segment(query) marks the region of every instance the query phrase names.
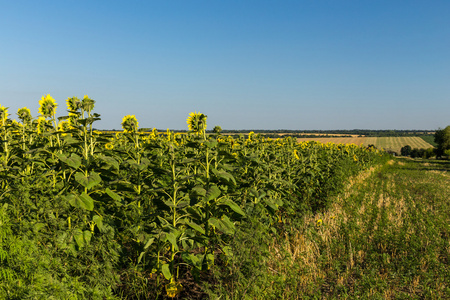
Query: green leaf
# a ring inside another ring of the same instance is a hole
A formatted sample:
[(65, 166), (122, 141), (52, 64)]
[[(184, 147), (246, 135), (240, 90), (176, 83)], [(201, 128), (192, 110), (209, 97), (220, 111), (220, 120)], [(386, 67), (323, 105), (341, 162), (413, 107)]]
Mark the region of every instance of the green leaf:
[[(214, 217), (212, 217), (207, 221), (211, 224), (209, 225), (212, 225), (217, 229), (222, 232), (228, 234), (233, 234), (234, 232), (234, 225), (229, 225), (233, 223), (229, 222), (225, 222)], [(229, 221), (229, 219), (227, 220)]]
[(278, 211), (278, 206), (274, 201), (273, 203), (272, 199), (266, 197), (266, 198), (263, 199), (263, 203), (264, 202), (272, 209), (276, 211), (277, 209)]
[(94, 201), (89, 195), (84, 192), (82, 194), (77, 197), (81, 200), (82, 205), (83, 203), (82, 208), (83, 208), (87, 210), (92, 211), (94, 207)]
[(106, 192), (111, 198), (117, 202), (121, 203), (122, 202), (122, 198), (119, 195), (108, 188), (106, 188)]
[(201, 270), (204, 257), (202, 254), (196, 255), (192, 253), (183, 253), (182, 256), (183, 261), (190, 265), (195, 267), (196, 269)]
[(70, 159), (69, 157), (65, 163), (66, 163), (71, 167), (74, 169), (78, 169), (81, 165), (81, 157), (74, 153), (72, 153), (70, 157)]
[(164, 276), (167, 280), (170, 280), (172, 277), (172, 275), (170, 271), (169, 264), (163, 264), (162, 267), (162, 272)]
[(204, 235), (205, 234), (205, 230), (199, 225), (195, 223), (191, 222), (186, 222), (187, 225)]
[(80, 229), (76, 229), (75, 231), (74, 229), (74, 238), (79, 248), (83, 248), (85, 245), (85, 241), (83, 233)]
[(66, 135), (68, 136), (62, 137), (62, 138), (67, 145), (73, 144), (80, 143), (80, 141), (74, 138), (70, 135)]
[(69, 204), (70, 204), (76, 208), (81, 208), (87, 210), (92, 211), (94, 207), (94, 201), (90, 196), (83, 192), (81, 195), (77, 195), (71, 194), (67, 196), (65, 196), (65, 200), (69, 202)]
[(219, 188), (217, 186), (213, 185), (208, 190), (204, 198), (207, 202), (208, 201), (215, 199), (220, 196), (221, 192)]
[(235, 226), (233, 222), (232, 223), (228, 216), (224, 215), (221, 220), (222, 224), (226, 227), (226, 231), (223, 232), (230, 234), (234, 234), (235, 230)]
[(89, 245), (92, 237), (92, 233), (88, 230), (86, 230), (83, 232), (83, 236), (85, 243), (85, 244)]
[(94, 215), (93, 218), (93, 223), (94, 221), (100, 231), (103, 231), (103, 217), (98, 215)]
[(144, 249), (146, 249), (151, 246), (152, 243), (154, 242), (155, 238), (150, 238), (147, 242), (144, 247)]
[(40, 231), (40, 230), (46, 226), (46, 224), (42, 223), (36, 223), (34, 226), (33, 230), (35, 234), (36, 233)]
[(176, 237), (174, 233), (171, 232), (166, 235), (167, 240), (172, 244), (175, 250), (178, 250), (178, 246), (176, 241)]
[(115, 168), (117, 170), (119, 170), (119, 164), (116, 159), (112, 158), (114, 157), (103, 156), (105, 155), (102, 155), (98, 156), (100, 160), (101, 160), (108, 165), (106, 166), (111, 166)]
[(224, 199), (217, 205), (225, 205), (229, 207), (234, 211), (239, 214), (243, 216), (245, 216), (245, 214), (243, 210), (233, 201), (230, 199)]
[(206, 194), (206, 190), (201, 186), (196, 186), (191, 190), (190, 195), (193, 196), (200, 197), (204, 197)]
[(68, 165), (72, 168), (76, 170), (77, 169), (81, 166), (81, 157), (74, 153), (71, 154), (70, 158), (68, 158), (63, 154), (58, 153), (56, 154), (59, 159)]
[(221, 170), (220, 171), (216, 169), (212, 169), (212, 171), (216, 177), (217, 176), (221, 181), (228, 183), (226, 184), (231, 184), (236, 185), (236, 181), (234, 177), (229, 173), (225, 171)]
[(217, 140), (213, 139), (215, 140), (212, 139), (210, 140), (204, 142), (204, 143), (208, 148), (212, 148), (216, 147), (217, 143), (218, 144)]
[(102, 181), (100, 175), (93, 171), (92, 170), (88, 176), (80, 172), (77, 172), (75, 175), (75, 180), (84, 187), (88, 189), (90, 189), (98, 184)]
[(144, 256), (145, 254), (145, 252), (141, 252), (138, 258), (137, 263), (139, 264)]

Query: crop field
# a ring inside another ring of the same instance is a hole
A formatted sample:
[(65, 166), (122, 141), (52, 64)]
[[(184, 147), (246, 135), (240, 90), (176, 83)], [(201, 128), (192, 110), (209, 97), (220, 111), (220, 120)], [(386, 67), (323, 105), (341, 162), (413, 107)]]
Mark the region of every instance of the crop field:
[(299, 142), (311, 141), (316, 141), (321, 143), (325, 143), (325, 144), (329, 142), (339, 144), (344, 144), (365, 145), (366, 138), (364, 137), (359, 137), (355, 136), (357, 137), (341, 137), (343, 138), (337, 137), (329, 138), (325, 137), (315, 138), (297, 138), (298, 143)]
[(67, 99), (67, 116), (55, 118), (58, 103), (49, 94), (40, 100), (39, 117), (34, 118), (26, 106), (16, 111), (20, 122), (10, 120), (8, 109), (0, 105), (0, 135), (2, 141), (0, 151), (0, 299), (47, 299), (50, 295), (57, 299), (158, 299), (178, 297), (184, 299), (198, 295), (200, 286), (206, 287), (217, 269), (227, 275), (234, 257), (248, 250), (234, 242), (248, 229), (266, 238), (283, 232), (286, 225), (295, 222), (303, 212), (322, 210), (329, 206), (328, 197), (339, 192), (351, 177), (385, 161), (386, 155), (377, 150), (353, 145), (324, 144), (315, 142), (298, 143), (294, 138), (271, 139), (252, 133), (247, 137), (235, 138), (218, 134), (206, 134), (206, 115), (192, 112), (187, 119), (189, 133), (179, 134), (168, 131), (161, 135), (155, 130), (145, 134), (139, 131), (138, 120), (131, 114), (122, 119), (123, 131), (110, 134), (93, 130), (93, 125), (100, 116), (94, 112), (95, 101), (87, 97)]
[(375, 144), (378, 148), (389, 149), (395, 151), (399, 153), (401, 148), (406, 145), (408, 145), (412, 148), (425, 149), (432, 148), (434, 147), (419, 137), (378, 137)]
[(375, 145), (377, 148), (387, 150), (392, 150), (398, 153), (403, 146), (409, 145), (413, 148), (423, 149), (432, 148), (433, 146), (425, 141), (419, 137), (354, 137), (352, 138), (310, 138), (312, 139), (304, 138), (298, 138), (297, 140), (300, 142), (308, 141), (311, 140), (323, 143), (329, 143), (327, 142), (336, 143), (351, 144), (368, 146), (369, 145)]

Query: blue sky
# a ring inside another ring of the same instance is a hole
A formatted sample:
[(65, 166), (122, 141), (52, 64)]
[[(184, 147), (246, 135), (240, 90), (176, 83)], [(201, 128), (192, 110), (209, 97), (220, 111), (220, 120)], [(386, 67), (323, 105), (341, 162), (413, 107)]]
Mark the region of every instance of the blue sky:
[(217, 0), (103, 1), (0, 1), (0, 104), (8, 107), (13, 116), (18, 108), (27, 106), (36, 117), (41, 96), (50, 93), (59, 104), (58, 116), (66, 113), (65, 101), (68, 97), (88, 95), (97, 102), (95, 110), (103, 119), (94, 125), (100, 129), (119, 129), (123, 115), (135, 114), (141, 127), (187, 129), (185, 121), (191, 111), (200, 111), (208, 116), (208, 129), (218, 125), (225, 129), (434, 129), (450, 125), (450, 1), (379, 0), (289, 1), (221, 1)]

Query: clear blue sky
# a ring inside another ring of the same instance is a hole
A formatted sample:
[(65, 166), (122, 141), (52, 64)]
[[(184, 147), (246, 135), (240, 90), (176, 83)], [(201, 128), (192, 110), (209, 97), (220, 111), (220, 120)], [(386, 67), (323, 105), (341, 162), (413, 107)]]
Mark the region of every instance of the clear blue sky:
[(0, 104), (9, 107), (14, 117), (18, 108), (27, 106), (36, 117), (41, 95), (51, 94), (59, 104), (58, 115), (65, 114), (67, 97), (88, 95), (96, 101), (96, 112), (101, 114), (102, 120), (94, 124), (101, 129), (119, 129), (123, 115), (135, 114), (141, 127), (187, 129), (185, 121), (190, 111), (200, 111), (208, 116), (208, 129), (218, 125), (225, 129), (434, 129), (450, 125), (450, 1), (378, 0), (291, 1), (171, 0), (149, 1), (0, 1)]

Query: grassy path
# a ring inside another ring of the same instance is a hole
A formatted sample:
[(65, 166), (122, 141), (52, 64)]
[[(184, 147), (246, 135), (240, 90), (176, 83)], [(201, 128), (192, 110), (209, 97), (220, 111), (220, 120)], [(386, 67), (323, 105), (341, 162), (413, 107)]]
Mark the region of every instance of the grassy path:
[(375, 172), (366, 179), (353, 185), (343, 196), (338, 198), (332, 208), (322, 216), (315, 216), (315, 219), (321, 218), (322, 224), (313, 228), (305, 228), (305, 232), (318, 234), (311, 240), (319, 249), (316, 266), (316, 285), (320, 290), (309, 295), (327, 298), (353, 298), (358, 297), (376, 299), (435, 299), (450, 298), (450, 167), (449, 162), (397, 160)]
[(306, 215), (299, 221), (300, 226), (292, 227), (269, 246), (269, 255), (265, 259), (259, 254), (264, 243), (259, 240), (260, 245), (252, 245), (250, 233), (243, 244), (251, 259), (246, 256), (241, 256), (235, 270), (236, 275), (247, 266), (246, 260), (253, 263), (253, 269), (244, 276), (236, 276), (233, 282), (227, 282), (219, 288), (218, 295), (224, 295), (223, 299), (425, 299), (450, 299), (450, 162), (420, 161), (397, 159), (382, 167), (363, 174), (352, 183), (346, 191), (336, 198), (331, 207), (326, 212)]

